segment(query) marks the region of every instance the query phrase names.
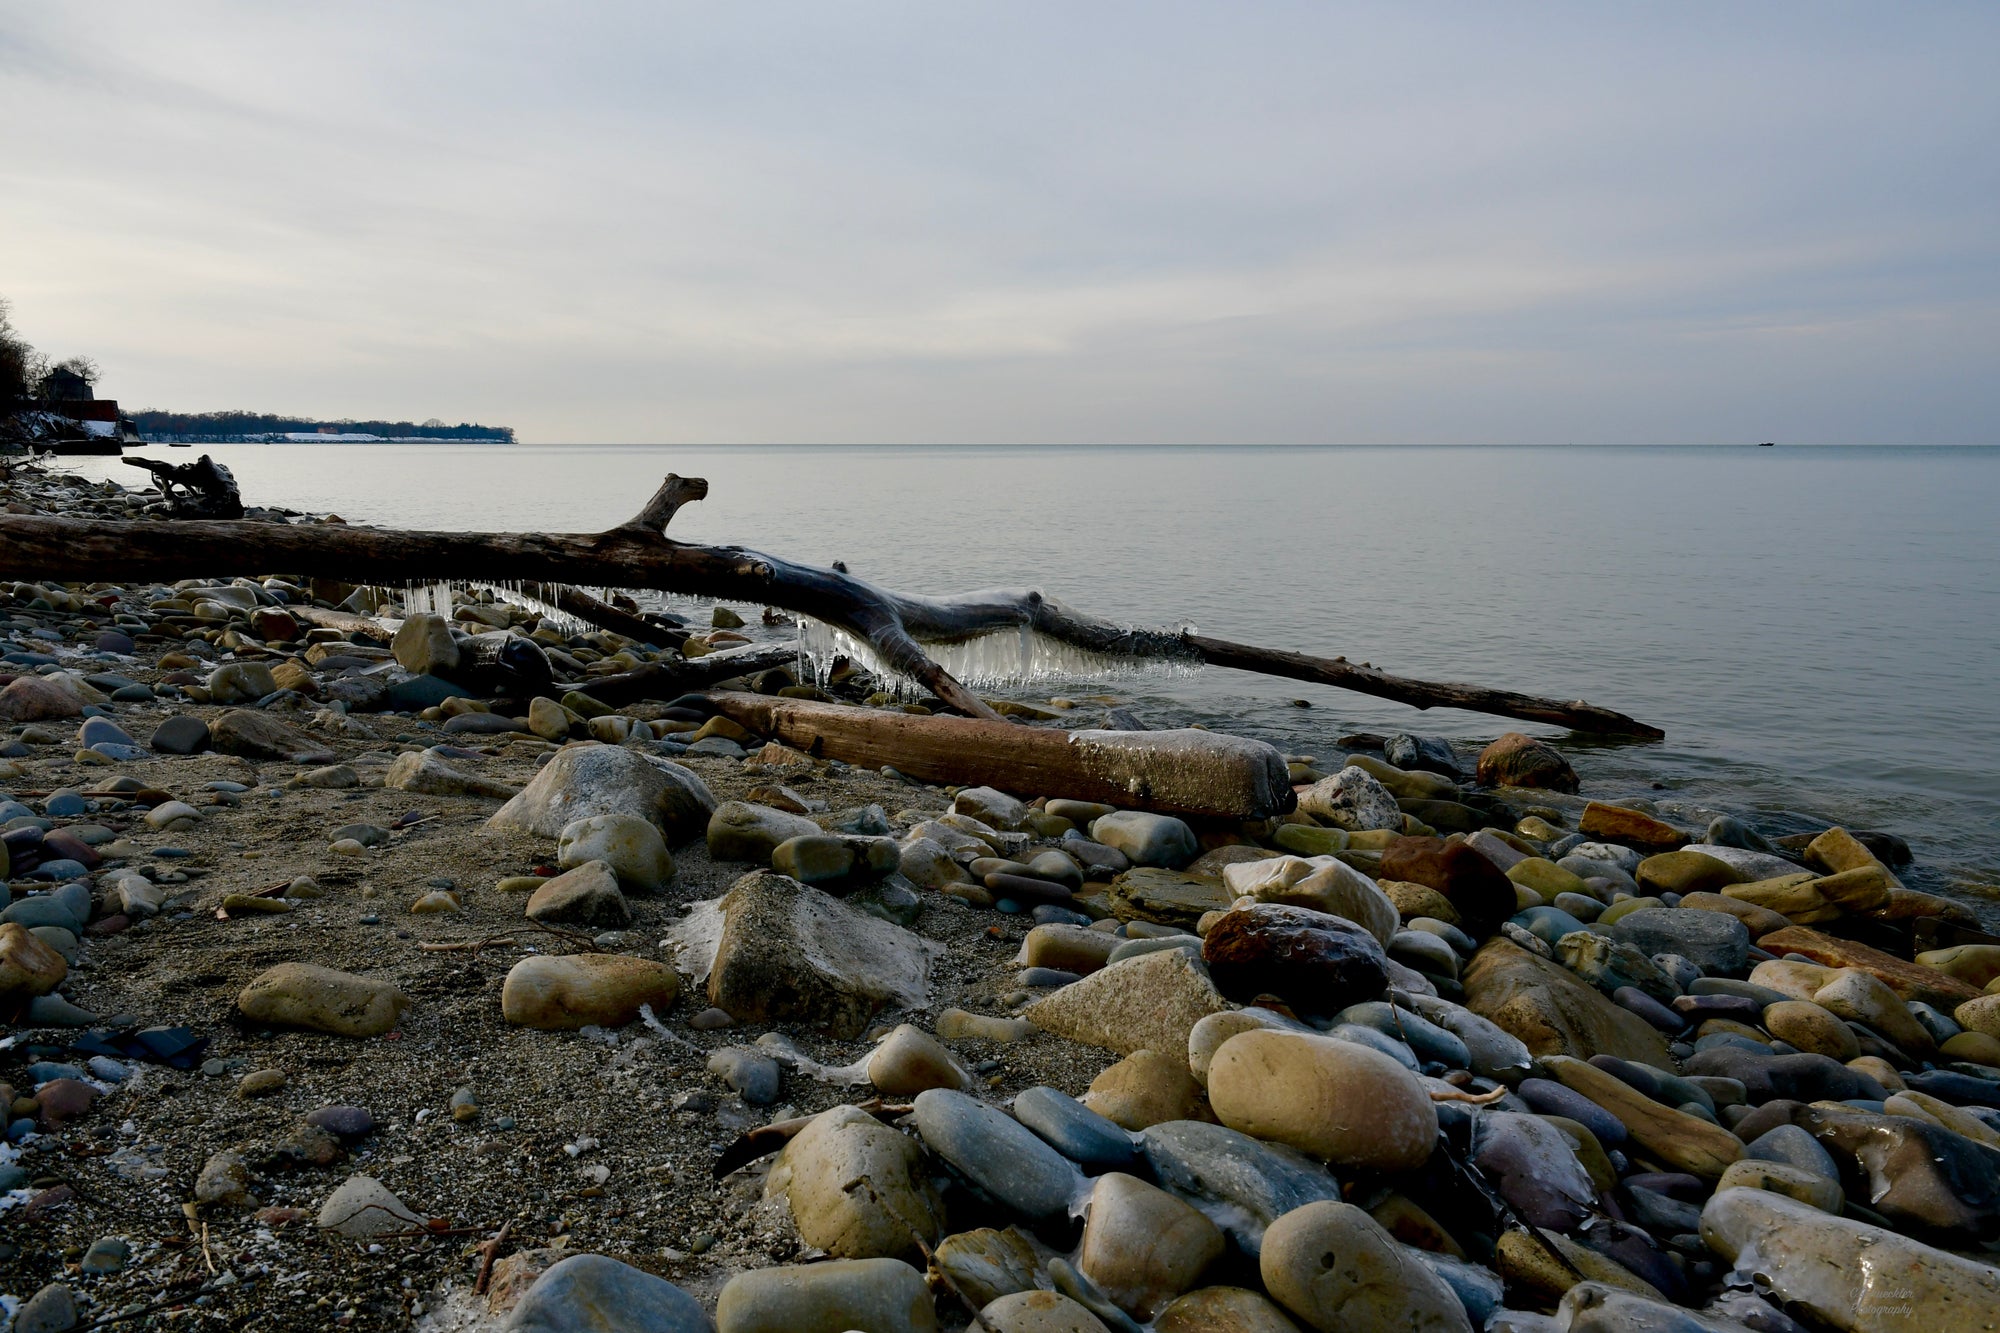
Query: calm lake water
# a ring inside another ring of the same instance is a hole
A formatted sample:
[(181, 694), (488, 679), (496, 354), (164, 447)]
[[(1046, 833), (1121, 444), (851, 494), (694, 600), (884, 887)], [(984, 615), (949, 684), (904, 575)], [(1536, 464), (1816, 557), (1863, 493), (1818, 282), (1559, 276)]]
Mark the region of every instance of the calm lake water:
[[(887, 586), (935, 593), (1028, 583), (1110, 619), (1193, 624), (1213, 636), (1364, 661), (1403, 674), (1461, 680), (1608, 705), (1666, 729), (1663, 744), (1584, 747), (1572, 753), (1590, 794), (1650, 794), (1669, 812), (1728, 811), (1778, 833), (1828, 820), (1901, 832), (1917, 850), (1924, 885), (2000, 881), (2000, 707), (1992, 686), (2000, 651), (2000, 449), (1447, 449), (222, 445), (141, 453), (181, 463), (208, 451), (233, 469), (249, 502), (340, 513), (353, 521), (440, 528), (597, 530), (630, 517), (668, 471), (709, 478), (711, 498), (676, 517), (674, 534), (848, 567)], [(1355, 729), (1487, 738), (1514, 724), (1453, 710), (1422, 712), (1344, 692), (1215, 669), (1087, 684), (1043, 680), (1015, 691), (1023, 698), (1114, 689), (1156, 725), (1199, 720), (1314, 755)], [(86, 475), (140, 478), (113, 460), (72, 460)]]

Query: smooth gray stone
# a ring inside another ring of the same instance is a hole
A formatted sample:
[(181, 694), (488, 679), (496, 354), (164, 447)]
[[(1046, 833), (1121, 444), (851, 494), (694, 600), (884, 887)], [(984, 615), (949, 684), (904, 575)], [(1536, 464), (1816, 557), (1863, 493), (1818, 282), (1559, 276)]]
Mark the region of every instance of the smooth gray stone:
[(1678, 1012), (1634, 986), (1620, 986), (1613, 991), (1612, 998), (1615, 1003), (1640, 1017), (1659, 1030), (1670, 1035), (1679, 1033), (1687, 1027), (1687, 1020)]
[(718, 1076), (747, 1103), (754, 1105), (769, 1105), (777, 1100), (781, 1083), (781, 1069), (774, 1059), (761, 1051), (740, 1047), (729, 1047), (714, 1052), (706, 1064), (709, 1072)]
[(444, 723), (443, 730), (449, 734), (495, 735), (526, 731), (524, 727), (513, 718), (505, 715), (490, 713), (467, 712), (456, 715)]
[(39, 926), (53, 926), (74, 932), (81, 929), (83, 923), (77, 920), (69, 905), (52, 895), (20, 898), (0, 912), (0, 922), (16, 923), (31, 928)]
[(544, 1272), (519, 1300), (505, 1327), (513, 1333), (714, 1333), (714, 1325), (698, 1301), (674, 1284), (603, 1255), (581, 1254), (562, 1260)]
[(1738, 979), (1719, 977), (1702, 977), (1685, 989), (1691, 995), (1730, 995), (1753, 999), (1765, 1007), (1795, 998), (1774, 989)]
[(80, 1260), (80, 1268), (84, 1273), (96, 1275), (113, 1274), (123, 1270), (130, 1258), (131, 1252), (130, 1244), (123, 1237), (107, 1236), (94, 1241)]
[(1017, 1095), (1012, 1105), (1015, 1117), (1050, 1145), (1090, 1173), (1127, 1169), (1140, 1154), (1128, 1131), (1057, 1090), (1046, 1086), (1035, 1086)]
[(1358, 1024), (1375, 1030), (1406, 1045), (1422, 1060), (1442, 1063), (1454, 1069), (1469, 1069), (1471, 1058), (1467, 1045), (1458, 1036), (1418, 1014), (1383, 1001), (1365, 1001), (1350, 1006), (1337, 1016), (1342, 1023)]
[(1700, 1213), (1699, 1207), (1642, 1186), (1628, 1185), (1624, 1191), (1627, 1215), (1634, 1223), (1661, 1237), (1698, 1233)]
[(13, 1333), (65, 1333), (79, 1325), (79, 1317), (74, 1296), (68, 1287), (58, 1282), (51, 1282), (34, 1293), (16, 1312), (13, 1325)]
[(1750, 934), (1742, 921), (1728, 913), (1686, 909), (1662, 908), (1629, 913), (1605, 929), (1616, 940), (1631, 943), (1649, 955), (1672, 953), (1685, 957), (1709, 974), (1741, 973), (1747, 965)]
[(1323, 1166), (1293, 1149), (1267, 1143), (1219, 1125), (1194, 1121), (1169, 1121), (1149, 1127), (1141, 1133), (1141, 1149), (1161, 1186), (1189, 1201), (1206, 1214), (1246, 1255), (1259, 1255), (1265, 1230), (1280, 1216), (1306, 1204), (1321, 1201), (1341, 1201), (1339, 1183)]
[(1342, 1022), (1331, 1026), (1326, 1035), (1377, 1051), (1395, 1060), (1413, 1072), (1420, 1072), (1422, 1063), (1408, 1045), (1364, 1024)]
[(1778, 854), (1778, 849), (1760, 834), (1740, 820), (1727, 816), (1721, 816), (1711, 821), (1698, 848), (1713, 846), (1736, 848), (1773, 855)]
[(32, 998), (27, 1015), (27, 1026), (85, 1027), (98, 1021), (99, 1015), (87, 1011), (71, 1003), (58, 994), (49, 994)]
[(945, 1089), (928, 1089), (914, 1100), (914, 1122), (926, 1144), (960, 1173), (972, 1185), (1001, 1204), (1037, 1221), (1066, 1216), (1072, 1200), (1084, 1190), (1083, 1178), (1074, 1165), (1015, 1119), (962, 1093)]
[(1566, 1117), (1583, 1125), (1593, 1133), (1606, 1150), (1622, 1146), (1628, 1137), (1628, 1132), (1622, 1122), (1585, 1096), (1552, 1079), (1532, 1078), (1523, 1080), (1515, 1092), (1535, 1112)]
[(1840, 1180), (1839, 1170), (1829, 1151), (1808, 1131), (1797, 1125), (1784, 1124), (1767, 1131), (1746, 1147), (1745, 1156), (1750, 1159), (1791, 1165), (1818, 1175), (1837, 1184)]
[(1486, 1328), (1488, 1319), (1501, 1307), (1504, 1296), (1504, 1284), (1496, 1274), (1483, 1267), (1447, 1255), (1409, 1246), (1402, 1252), (1421, 1262), (1446, 1284), (1459, 1300), (1474, 1328)]

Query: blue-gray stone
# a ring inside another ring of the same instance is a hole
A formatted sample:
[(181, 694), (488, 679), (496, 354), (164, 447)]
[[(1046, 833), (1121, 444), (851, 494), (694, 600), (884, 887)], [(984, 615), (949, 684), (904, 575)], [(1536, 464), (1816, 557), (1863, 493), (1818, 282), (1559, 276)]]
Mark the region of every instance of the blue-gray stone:
[(1514, 916), (1513, 921), (1552, 946), (1565, 935), (1587, 929), (1585, 923), (1565, 911), (1552, 906), (1540, 905), (1525, 909)]
[(200, 718), (186, 715), (177, 715), (165, 719), (154, 731), (148, 741), (149, 747), (157, 752), (181, 755), (191, 755), (207, 749), (210, 743), (210, 733), (207, 723)]
[(1691, 995), (1728, 995), (1741, 996), (1755, 1000), (1764, 1007), (1795, 998), (1774, 989), (1746, 981), (1721, 977), (1702, 977), (1685, 989)]
[(1515, 1091), (1535, 1112), (1566, 1117), (1583, 1125), (1593, 1133), (1606, 1150), (1620, 1146), (1627, 1140), (1628, 1132), (1622, 1122), (1585, 1096), (1553, 1080), (1532, 1077), (1523, 1081)]
[(35, 813), (32, 809), (16, 800), (8, 799), (0, 802), (0, 825), (21, 818), (36, 818)]
[(56, 926), (73, 932), (80, 929), (83, 923), (76, 920), (70, 905), (49, 894), (18, 899), (0, 912), (0, 922), (16, 923), (31, 928), (38, 926)]
[(1244, 1253), (1259, 1255), (1264, 1232), (1279, 1216), (1312, 1202), (1342, 1200), (1338, 1181), (1321, 1165), (1293, 1149), (1267, 1143), (1219, 1125), (1194, 1121), (1171, 1121), (1151, 1126), (1141, 1133), (1141, 1149), (1161, 1186), (1195, 1204), (1209, 1215)]
[(57, 858), (43, 862), (28, 873), (28, 878), (55, 883), (65, 883), (81, 879), (88, 875), (88, 869), (79, 862), (69, 858)]
[(1083, 1189), (1083, 1179), (1075, 1166), (1015, 1119), (960, 1092), (933, 1088), (918, 1095), (914, 1103), (914, 1120), (925, 1143), (979, 1191), (1028, 1218), (1039, 1220), (1066, 1217), (1072, 1200)]
[(84, 1027), (96, 1022), (100, 1016), (75, 1006), (57, 993), (34, 997), (29, 1003), (27, 1014), (27, 1027)]
[(54, 925), (29, 926), (31, 933), (62, 956), (66, 962), (73, 965), (77, 959), (80, 947), (77, 934), (65, 927)]
[(1751, 1159), (1786, 1164), (1805, 1170), (1837, 1183), (1840, 1178), (1838, 1167), (1828, 1150), (1808, 1131), (1796, 1125), (1782, 1124), (1766, 1132), (1747, 1146), (1745, 1156)]
[(1614, 1002), (1645, 1020), (1660, 1031), (1670, 1034), (1678, 1034), (1688, 1025), (1686, 1019), (1675, 1010), (1633, 986), (1620, 986), (1611, 993)]
[(68, 1287), (59, 1282), (51, 1282), (39, 1289), (16, 1311), (13, 1324), (14, 1333), (64, 1333), (79, 1326), (81, 1319), (73, 1294)]
[(743, 1047), (728, 1047), (712, 1053), (707, 1064), (709, 1072), (719, 1077), (749, 1105), (769, 1105), (777, 1100), (781, 1082), (781, 1071), (776, 1061), (765, 1052)]
[(1908, 1088), (1961, 1107), (1981, 1107), (2000, 1110), (2000, 1082), (1951, 1070), (1929, 1070), (1904, 1076)]
[(562, 1260), (541, 1275), (519, 1301), (505, 1326), (512, 1333), (714, 1333), (714, 1325), (698, 1300), (670, 1282), (600, 1254), (582, 1254)]
[(44, 801), (43, 813), (51, 818), (75, 817), (88, 813), (89, 807), (87, 800), (78, 793), (71, 791), (61, 791), (53, 794)]
[(79, 743), (87, 748), (107, 743), (130, 747), (136, 745), (135, 739), (108, 718), (88, 718), (79, 729)]
[(87, 1077), (85, 1071), (76, 1065), (51, 1061), (37, 1061), (24, 1067), (22, 1074), (31, 1086), (38, 1086), (59, 1079), (83, 1080)]
[(1470, 1064), (1470, 1053), (1464, 1041), (1453, 1033), (1410, 1010), (1400, 1008), (1385, 1001), (1365, 1001), (1348, 1007), (1337, 1016), (1341, 1022), (1370, 1028), (1409, 1047), (1421, 1060), (1442, 1063), (1454, 1069), (1467, 1069)]
[(151, 701), (156, 697), (152, 686), (142, 683), (134, 683), (114, 689), (109, 696), (113, 701), (126, 703)]
[(1139, 1153), (1129, 1133), (1117, 1124), (1087, 1108), (1069, 1096), (1047, 1086), (1034, 1086), (1017, 1095), (1012, 1106), (1016, 1118), (1050, 1145), (1090, 1173), (1128, 1169)]
[(1421, 1063), (1409, 1046), (1371, 1027), (1355, 1023), (1338, 1023), (1327, 1032), (1328, 1036), (1372, 1049), (1388, 1056), (1415, 1073), (1421, 1071)]
[(93, 1275), (115, 1274), (123, 1270), (130, 1258), (131, 1248), (128, 1242), (121, 1237), (111, 1236), (98, 1239), (88, 1247), (80, 1262), (81, 1272)]
[(1023, 969), (1015, 975), (1019, 985), (1032, 988), (1056, 988), (1072, 984), (1081, 979), (1078, 973), (1063, 970), (1043, 967), (1032, 967)]
[(417, 711), (442, 704), (446, 699), (457, 697), (472, 697), (470, 690), (426, 673), (391, 685), (382, 697), (381, 706), (386, 711)]
[(1383, 749), (1388, 763), (1402, 769), (1433, 772), (1455, 780), (1463, 776), (1455, 754), (1448, 740), (1440, 737), (1421, 736), (1399, 733), (1388, 738)]
[(88, 747), (92, 752), (118, 762), (130, 762), (152, 757), (151, 753), (140, 746), (102, 742)]

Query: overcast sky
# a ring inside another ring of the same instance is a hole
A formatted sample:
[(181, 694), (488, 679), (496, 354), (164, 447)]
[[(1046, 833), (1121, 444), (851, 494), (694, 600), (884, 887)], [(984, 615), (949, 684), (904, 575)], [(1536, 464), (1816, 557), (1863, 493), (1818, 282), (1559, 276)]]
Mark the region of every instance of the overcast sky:
[(490, 421), (537, 441), (1477, 443), (1995, 443), (2000, 395), (2000, 5), (1788, 4), (869, 3), (55, 4), (0, 0), (0, 287), (22, 332), (49, 353), (94, 355), (124, 405)]

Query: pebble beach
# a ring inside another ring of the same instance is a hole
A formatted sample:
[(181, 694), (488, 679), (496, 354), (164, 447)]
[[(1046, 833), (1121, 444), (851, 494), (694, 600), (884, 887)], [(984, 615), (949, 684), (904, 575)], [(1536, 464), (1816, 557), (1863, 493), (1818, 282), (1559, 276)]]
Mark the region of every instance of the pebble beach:
[[(1977, 896), (1944, 894), (1897, 829), (1761, 827), (1755, 810), (1696, 811), (1649, 789), (1581, 781), (1560, 737), (1332, 734), (1310, 754), (1266, 750), (1292, 792), (1282, 810), (1182, 815), (978, 783), (950, 787), (793, 748), (731, 718), (725, 693), (924, 715), (931, 706), (858, 668), (766, 668), (672, 697), (606, 704), (590, 693), (605, 676), (752, 648), (788, 628), (761, 606), (707, 607), (668, 642), (638, 642), (484, 590), (424, 608), (315, 570), (169, 585), (0, 584), (0, 1023), (0, 1301), (18, 1333), (93, 1327), (931, 1333), (1280, 1333), (1284, 1330), (1909, 1330), (2000, 1328), (2000, 944)], [(7, 511), (169, 521), (157, 494), (17, 466), (0, 487)], [(994, 702), (1020, 725), (1079, 733), (1143, 731), (1128, 699), (1090, 685)], [(309, 611), (369, 617), (369, 629), (315, 624)]]

